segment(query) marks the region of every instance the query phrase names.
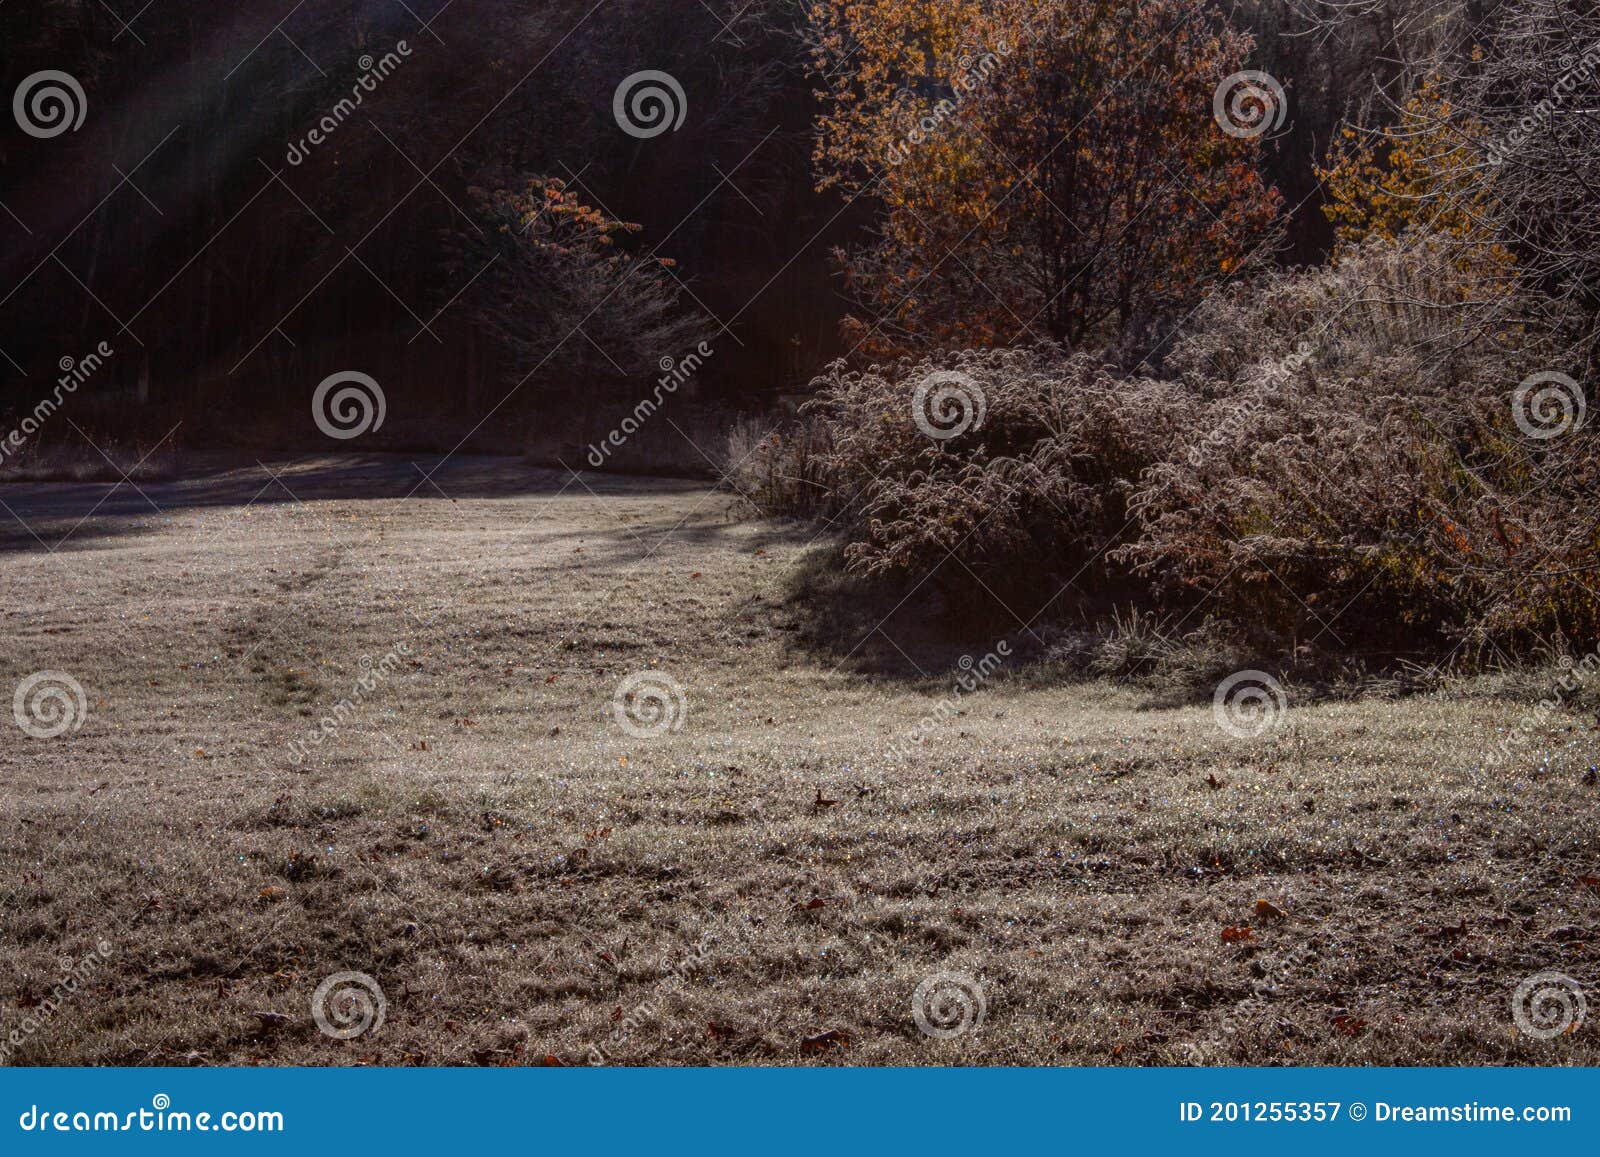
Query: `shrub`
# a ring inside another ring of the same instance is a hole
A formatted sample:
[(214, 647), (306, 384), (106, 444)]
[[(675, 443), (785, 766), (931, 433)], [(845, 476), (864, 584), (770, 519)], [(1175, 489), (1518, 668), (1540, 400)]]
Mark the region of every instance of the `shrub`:
[(724, 485), (735, 491), (760, 514), (811, 517), (827, 512), (831, 492), (824, 480), (822, 459), (829, 443), (829, 432), (823, 424), (814, 421), (745, 417), (735, 422), (726, 434), (719, 472)]
[(1026, 349), (970, 351), (853, 372), (837, 362), (818, 383), (821, 392), (805, 409), (828, 427), (832, 442), (821, 460), (841, 522), (851, 529), (846, 558), (857, 574), (919, 578), (932, 572), (945, 589), (981, 585), (1004, 599), (1055, 586), (1076, 571), (1095, 578), (1104, 572), (1103, 556), (1128, 522), (1127, 504), (1140, 474), (1170, 440), (1177, 415), (1166, 384), (1142, 379), (1117, 380), (1091, 356), (1066, 356), (1054, 345)]
[[(1552, 407), (1544, 412), (1518, 387), (1533, 375), (1567, 366), (1559, 331), (1527, 321), (1535, 303), (1507, 293), (1498, 268), (1477, 267), (1449, 237), (1413, 234), (1355, 245), (1327, 267), (1258, 277), (1206, 302), (1165, 360), (1162, 380), (1118, 374), (1098, 360), (1052, 347), (943, 354), (860, 371), (833, 365), (807, 410), (830, 434), (818, 461), (833, 516), (847, 529), (846, 560), (858, 574), (988, 591), (1003, 599), (1075, 589), (1139, 596), (1164, 609), (1220, 615), (1253, 632), (1402, 649), (1476, 636), (1479, 647), (1600, 634), (1600, 437)], [(1570, 380), (1544, 400), (1581, 407), (1581, 393)]]
[(1516, 388), (1533, 373), (1562, 366), (1555, 335), (1522, 322), (1519, 303), (1457, 260), (1458, 249), (1437, 236), (1368, 242), (1328, 267), (1256, 280), (1205, 309), (1171, 361), (1204, 402), (1195, 427), (1205, 434), (1174, 448), (1146, 477), (1133, 503), (1139, 535), (1117, 553), (1165, 591), (1211, 592), (1234, 615), (1263, 617), (1288, 630), (1398, 638), (1478, 631), (1504, 640), (1551, 633), (1582, 634), (1596, 627), (1594, 487), (1600, 467), (1593, 428), (1574, 429), (1547, 439), (1531, 437), (1516, 424)]

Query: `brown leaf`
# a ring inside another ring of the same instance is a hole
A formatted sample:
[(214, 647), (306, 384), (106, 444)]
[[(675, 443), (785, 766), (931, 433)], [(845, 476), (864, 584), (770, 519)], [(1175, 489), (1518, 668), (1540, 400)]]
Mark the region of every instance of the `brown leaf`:
[(1218, 790), (1225, 785), (1225, 781), (1220, 780), (1213, 773), (1209, 773), (1205, 781), (1213, 791)]
[(1257, 917), (1264, 919), (1284, 919), (1288, 914), (1265, 898), (1257, 899), (1254, 910)]
[(284, 899), (287, 895), (286, 889), (276, 886), (269, 885), (261, 888), (258, 894), (258, 898), (267, 902), (275, 902)]
[(1253, 940), (1253, 934), (1249, 925), (1229, 926), (1222, 929), (1220, 935), (1223, 943), (1235, 943)]
[(539, 1063), (539, 1067), (565, 1067), (562, 1061), (552, 1054), (545, 1054)]
[(1332, 1023), (1336, 1031), (1343, 1035), (1354, 1037), (1359, 1035), (1364, 1030), (1368, 1023), (1365, 1019), (1359, 1018), (1349, 1015), (1340, 1015), (1333, 1018)]
[(804, 1038), (801, 1043), (801, 1052), (807, 1054), (817, 1054), (824, 1053), (835, 1047), (848, 1047), (850, 1043), (850, 1036), (842, 1030), (834, 1029)]

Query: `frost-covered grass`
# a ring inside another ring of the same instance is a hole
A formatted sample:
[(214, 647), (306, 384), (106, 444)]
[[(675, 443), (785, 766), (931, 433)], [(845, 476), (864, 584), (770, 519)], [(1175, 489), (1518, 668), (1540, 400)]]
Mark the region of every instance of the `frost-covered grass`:
[[(810, 534), (732, 516), (727, 498), (690, 483), (566, 476), (493, 459), (451, 461), (430, 484), (405, 461), (354, 459), (245, 468), (144, 487), (161, 513), (124, 486), (74, 530), (107, 489), (98, 485), (3, 485), (4, 691), (36, 670), (69, 672), (86, 690), (83, 726), (52, 740), (12, 732), (0, 756), (0, 1039), (31, 1020), (18, 1063), (582, 1063), (598, 1050), (615, 1063), (1600, 1063), (1596, 1020), (1548, 1042), (1515, 1030), (1510, 997), (1525, 976), (1553, 969), (1600, 993), (1600, 793), (1593, 717), (1559, 710), (1501, 767), (1486, 769), (1486, 752), (1529, 707), (1492, 684), (1407, 699), (1292, 700), (1281, 726), (1257, 741), (1226, 735), (1204, 701), (1175, 707), (1132, 684), (1062, 681), (1008, 662), (977, 691), (952, 697), (953, 656), (933, 663), (893, 619), (851, 656), (812, 648), (814, 610), (790, 597)], [(343, 969), (372, 975), (388, 1001), (383, 1025), (345, 1043), (318, 1033), (309, 1003), (321, 979)], [(923, 1035), (911, 1014), (917, 985), (937, 973), (965, 973), (982, 984), (985, 1023), (948, 1041)], [(607, 709), (620, 681), (652, 669), (683, 687), (682, 728), (652, 740), (627, 734)], [(46, 1004), (65, 955), (78, 959), (104, 940), (110, 957), (56, 1010)], [(886, 754), (931, 715), (915, 759)]]

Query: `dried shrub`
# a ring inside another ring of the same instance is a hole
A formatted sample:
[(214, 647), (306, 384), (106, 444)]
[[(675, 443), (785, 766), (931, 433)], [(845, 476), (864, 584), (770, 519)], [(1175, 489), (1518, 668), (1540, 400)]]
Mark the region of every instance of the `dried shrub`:
[[(1473, 633), (1508, 641), (1539, 635), (1591, 636), (1597, 624), (1595, 487), (1600, 471), (1593, 427), (1572, 428), (1549, 438), (1532, 437), (1517, 424), (1517, 386), (1534, 373), (1562, 369), (1559, 335), (1526, 322), (1521, 302), (1459, 260), (1459, 249), (1441, 237), (1424, 236), (1365, 244), (1326, 268), (1258, 279), (1207, 307), (1171, 361), (1203, 402), (1189, 439), (1147, 474), (1133, 505), (1140, 531), (1118, 554), (1166, 592), (1208, 592), (1233, 615), (1260, 617), (1299, 634), (1434, 639)], [(1536, 426), (1537, 415), (1524, 406), (1524, 422)]]
[[(833, 439), (822, 461), (841, 522), (851, 530), (846, 556), (853, 571), (867, 575), (917, 578), (936, 571), (938, 584), (947, 588), (981, 585), (1003, 598), (1055, 587), (1076, 571), (1087, 581), (1104, 573), (1103, 555), (1128, 522), (1128, 502), (1138, 478), (1173, 436), (1174, 414), (1168, 385), (1147, 379), (1118, 380), (1095, 359), (1044, 345), (1028, 349), (968, 351), (853, 372), (840, 362), (831, 367), (806, 411), (826, 423)], [(932, 436), (960, 425), (964, 414), (969, 425), (953, 437)], [(945, 414), (939, 414), (941, 386), (951, 391)], [(916, 421), (920, 389), (927, 428)]]
[(723, 484), (734, 491), (760, 514), (802, 517), (811, 517), (826, 512), (831, 492), (824, 480), (823, 458), (829, 445), (829, 431), (820, 421), (745, 417), (731, 424), (725, 438), (719, 471)]
[[(1513, 646), (1548, 637), (1593, 638), (1600, 629), (1600, 440), (1593, 429), (1518, 396), (1532, 374), (1570, 369), (1559, 331), (1548, 324), (1548, 303), (1507, 293), (1502, 268), (1476, 266), (1449, 237), (1412, 235), (1355, 246), (1327, 267), (1258, 277), (1205, 303), (1165, 361), (1162, 379), (1120, 375), (1090, 356), (1052, 347), (943, 354), (861, 371), (831, 366), (808, 410), (832, 435), (820, 464), (833, 514), (847, 530), (846, 559), (859, 574), (985, 590), (1002, 598), (1075, 589), (1143, 598), (1164, 609), (1220, 615), (1255, 634), (1404, 649), (1455, 643)], [(932, 437), (915, 419), (917, 396), (941, 385), (984, 412), (955, 437)], [(1579, 402), (1579, 392), (1559, 385), (1553, 401)]]

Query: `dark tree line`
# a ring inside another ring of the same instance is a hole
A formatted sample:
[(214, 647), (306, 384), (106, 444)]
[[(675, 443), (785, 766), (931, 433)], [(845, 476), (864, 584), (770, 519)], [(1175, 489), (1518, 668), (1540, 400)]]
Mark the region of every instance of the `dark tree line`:
[[(25, 413), (55, 381), (59, 363), (108, 342), (115, 352), (73, 399), (78, 423), (127, 436), (157, 436), (182, 417), (186, 441), (294, 440), (311, 432), (306, 403), (315, 384), (333, 371), (360, 369), (384, 383), (394, 444), (453, 444), (472, 430), (483, 447), (514, 450), (531, 415), (583, 437), (607, 398), (623, 406), (657, 375), (660, 360), (707, 336), (716, 350), (694, 385), (699, 397), (735, 409), (762, 410), (848, 347), (838, 329), (852, 302), (831, 254), (872, 235), (871, 199), (817, 191), (812, 156), (818, 107), (800, 0), (539, 0), (457, 0), (426, 25), (438, 7), (352, 1), (303, 5), (275, 29), (276, 11), (167, 0), (127, 25), (95, 0), (0, 7), (0, 74), (7, 95), (40, 70), (64, 70), (81, 84), (88, 104), (82, 129), (39, 140), (7, 120), (0, 131), (0, 412)], [(1249, 63), (1281, 78), (1292, 102), (1286, 127), (1262, 148), (1263, 171), (1288, 210), (1281, 261), (1317, 259), (1331, 244), (1314, 170), (1344, 120), (1385, 125), (1421, 76), (1492, 34), (1490, 4), (1465, 3), (1444, 18), (1421, 0), (1248, 0), (1228, 17), (1256, 37)], [(619, 129), (612, 100), (622, 78), (647, 69), (671, 73), (687, 98), (682, 127), (646, 139)], [(529, 197), (553, 196), (594, 228), (553, 235)], [(1505, 60), (1477, 92), (1490, 104), (1532, 66)], [(1586, 174), (1572, 170), (1572, 195), (1583, 198)]]

